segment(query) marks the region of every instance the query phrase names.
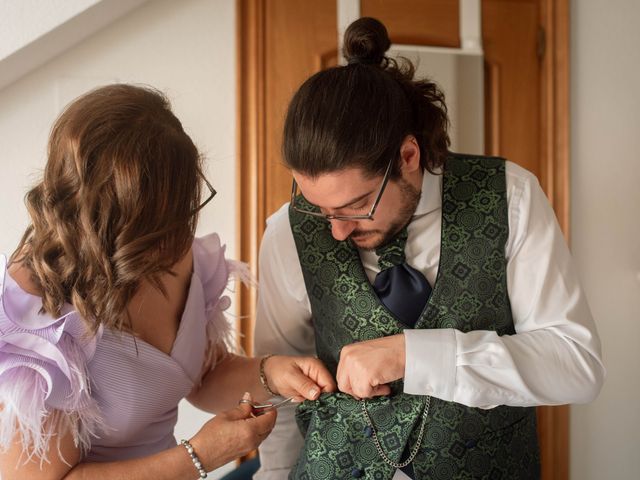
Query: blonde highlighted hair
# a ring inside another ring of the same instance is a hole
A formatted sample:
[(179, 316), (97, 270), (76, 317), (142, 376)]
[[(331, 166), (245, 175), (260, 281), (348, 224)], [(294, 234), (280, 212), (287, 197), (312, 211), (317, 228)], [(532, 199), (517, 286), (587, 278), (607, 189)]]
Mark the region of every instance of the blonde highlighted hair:
[(196, 147), (172, 112), (168, 101), (160, 92), (148, 87), (118, 84), (96, 89), (73, 101), (58, 118), (51, 131), (48, 147), (48, 157), (42, 180), (27, 193), (25, 199), (31, 221), (11, 259), (28, 267), (43, 299), (43, 310), (54, 316), (59, 316), (65, 303), (71, 303), (96, 331), (100, 324), (120, 329), (128, 327), (127, 306), (142, 279), (148, 279), (162, 290), (159, 277), (187, 253), (194, 236), (203, 180), (200, 154)]

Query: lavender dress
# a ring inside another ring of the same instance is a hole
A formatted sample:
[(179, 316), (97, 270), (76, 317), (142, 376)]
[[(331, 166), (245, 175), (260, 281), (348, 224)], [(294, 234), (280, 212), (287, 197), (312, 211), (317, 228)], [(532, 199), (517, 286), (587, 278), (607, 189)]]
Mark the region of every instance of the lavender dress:
[(216, 233), (193, 241), (194, 270), (186, 303), (175, 342), (169, 356), (130, 334), (106, 328), (93, 335), (78, 314), (69, 305), (58, 319), (40, 313), (41, 299), (23, 291), (6, 272), (6, 257), (0, 256), (0, 414), (0, 448), (7, 448), (20, 432), (24, 445), (30, 445), (36, 456), (42, 457), (49, 446), (49, 437), (43, 427), (43, 421), (48, 415), (55, 421), (46, 423), (57, 427), (61, 421), (69, 427), (85, 456), (83, 461), (100, 462), (129, 459), (153, 454), (177, 445), (173, 433), (177, 417), (177, 405), (199, 382), (209, 345), (224, 344), (231, 331), (223, 313), (230, 305), (229, 297), (223, 295), (230, 274), (245, 272), (243, 264), (224, 259), (224, 250)]

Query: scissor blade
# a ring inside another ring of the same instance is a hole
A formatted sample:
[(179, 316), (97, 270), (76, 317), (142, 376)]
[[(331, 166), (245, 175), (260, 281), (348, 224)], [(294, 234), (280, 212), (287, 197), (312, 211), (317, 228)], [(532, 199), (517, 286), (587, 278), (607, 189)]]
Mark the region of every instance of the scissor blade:
[(268, 411), (278, 408), (293, 400), (293, 397), (290, 397), (275, 403), (271, 403), (260, 405), (254, 405), (252, 409), (252, 413), (256, 416), (262, 415)]

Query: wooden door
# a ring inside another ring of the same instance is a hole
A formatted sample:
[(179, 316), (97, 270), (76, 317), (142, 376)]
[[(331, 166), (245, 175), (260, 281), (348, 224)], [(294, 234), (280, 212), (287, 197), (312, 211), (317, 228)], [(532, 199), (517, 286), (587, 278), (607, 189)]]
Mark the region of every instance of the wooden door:
[[(281, 162), (280, 145), (285, 111), (290, 98), (302, 82), (314, 72), (337, 63), (337, 9), (335, 0), (238, 0), (239, 89), (238, 132), (240, 229), (239, 234), (241, 259), (250, 263), (257, 275), (258, 247), (267, 217), (289, 199), (291, 176)], [(488, 154), (501, 155), (523, 166), (538, 176), (554, 207), (566, 235), (568, 226), (568, 0), (482, 0), (482, 35), (485, 63), (485, 147)], [(386, 24), (393, 43), (449, 47), (460, 47), (458, 2), (450, 0), (360, 0), (360, 15), (376, 17)], [(542, 457), (542, 475), (545, 480), (568, 479), (568, 407), (539, 407), (538, 412)], [(255, 291), (242, 290), (240, 301), (243, 320), (239, 326), (244, 335), (243, 346), (248, 353), (252, 347), (252, 321), (255, 316)]]

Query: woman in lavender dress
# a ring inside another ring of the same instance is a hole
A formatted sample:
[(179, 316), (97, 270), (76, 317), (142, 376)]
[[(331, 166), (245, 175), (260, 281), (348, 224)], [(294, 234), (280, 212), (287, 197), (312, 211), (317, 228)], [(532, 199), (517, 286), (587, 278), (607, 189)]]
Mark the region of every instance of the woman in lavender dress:
[[(248, 404), (237, 404), (244, 391), (256, 401), (268, 400), (268, 390), (300, 400), (316, 398), (320, 392), (336, 388), (320, 361), (312, 358), (275, 356), (267, 360), (246, 358), (230, 353), (228, 323), (223, 313), (230, 303), (224, 292), (229, 278), (242, 270), (241, 265), (226, 259), (217, 234), (194, 239), (201, 191), (209, 183), (202, 177), (199, 153), (162, 95), (150, 89), (126, 85), (114, 85), (94, 90), (70, 104), (52, 128), (43, 179), (25, 196), (31, 222), (11, 259), (0, 255), (0, 474), (3, 479), (176, 479), (205, 477), (207, 472), (255, 448), (273, 428), (275, 411), (253, 418)], [(219, 413), (198, 431), (187, 446), (177, 444), (173, 434), (179, 401), (184, 397), (203, 410)]]

